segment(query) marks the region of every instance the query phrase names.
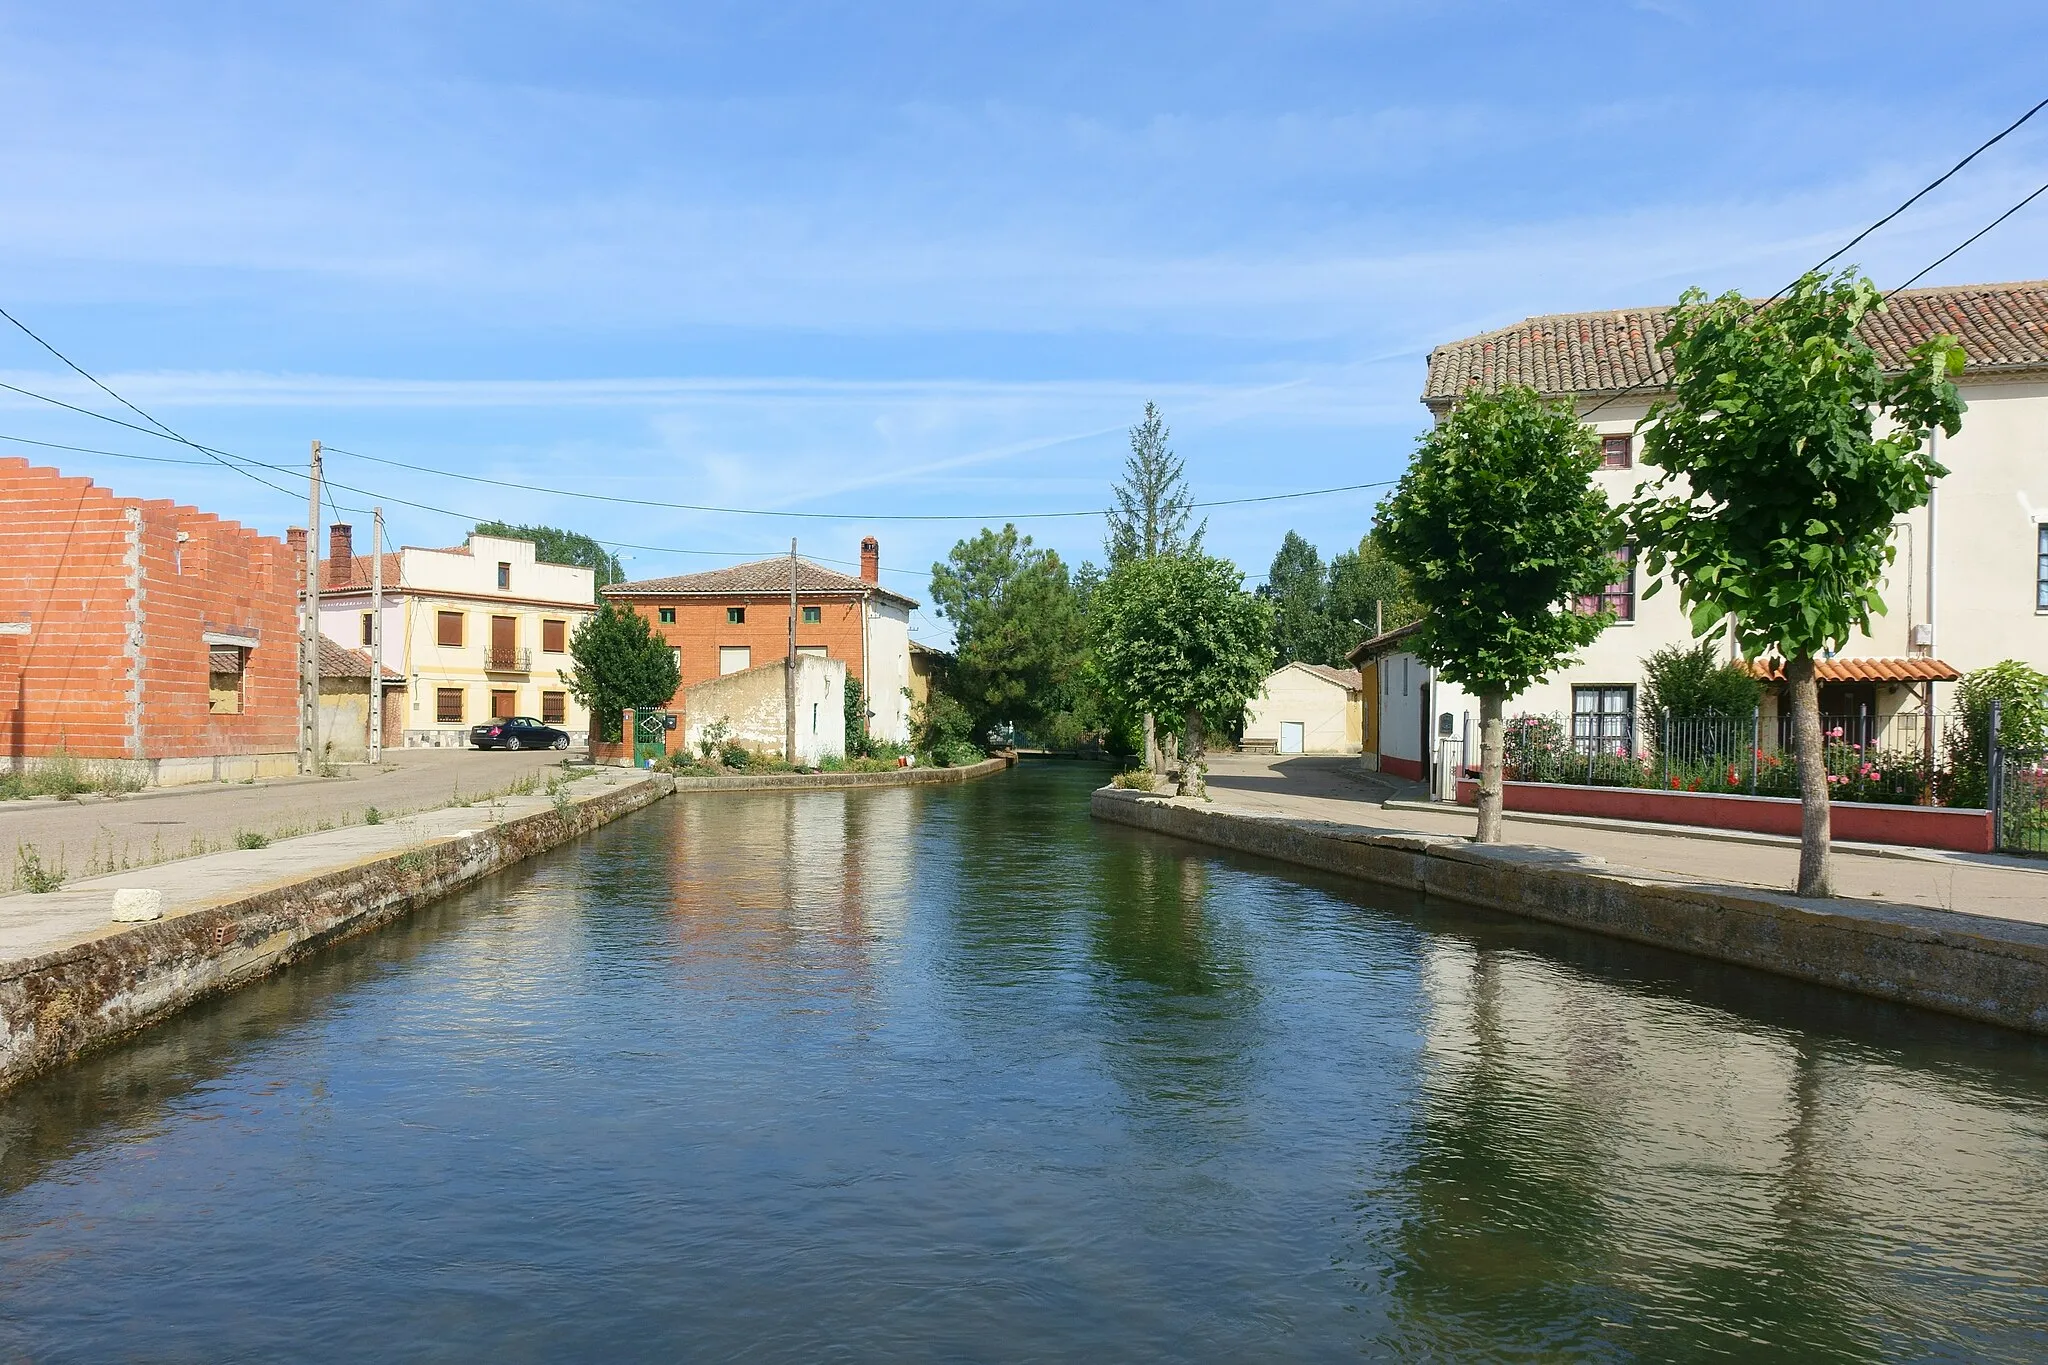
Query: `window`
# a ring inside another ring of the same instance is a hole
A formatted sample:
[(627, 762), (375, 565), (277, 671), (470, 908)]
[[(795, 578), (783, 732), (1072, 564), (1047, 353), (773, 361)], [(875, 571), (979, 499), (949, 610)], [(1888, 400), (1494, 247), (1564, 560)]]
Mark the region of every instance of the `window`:
[(1635, 691), (1633, 686), (1576, 686), (1572, 689), (1574, 746), (1581, 753), (1626, 756), (1634, 753)]
[(361, 644), (366, 647), (374, 644), (374, 612), (362, 612), (361, 617)]
[(719, 648), (719, 670), (721, 675), (745, 671), (751, 667), (750, 646), (724, 646)]
[(2043, 524), (2038, 529), (2037, 596), (2037, 610), (2048, 611), (2048, 524)]
[(511, 564), (507, 562), (498, 562), (497, 567), (497, 587), (501, 590), (509, 590), (511, 586)]
[(561, 691), (543, 691), (541, 695), (541, 719), (544, 724), (558, 726), (566, 723), (566, 693)]
[(1603, 436), (1601, 440), (1602, 469), (1626, 469), (1632, 467), (1632, 437), (1627, 434)]
[(1633, 567), (1634, 547), (1625, 547), (1614, 552), (1614, 557), (1621, 571), (1617, 580), (1607, 585), (1601, 593), (1581, 595), (1577, 601), (1577, 609), (1581, 614), (1594, 615), (1611, 611), (1618, 621), (1633, 621), (1635, 598)]
[(821, 624), (822, 610), (820, 606), (802, 606), (801, 611), (801, 619), (803, 624)]
[(464, 620), (463, 613), (456, 611), (439, 611), (437, 615), (437, 643), (444, 647), (461, 647), (464, 641)]
[(210, 646), (208, 650), (209, 690), (209, 714), (240, 714), (243, 708), (243, 689), (247, 651), (238, 647)]
[(674, 624), (676, 620), (676, 609), (672, 607), (660, 607), (658, 611), (658, 619), (660, 624)]
[(822, 645), (798, 646), (796, 653), (803, 655), (822, 658), (829, 657), (828, 648)]
[(671, 647), (670, 652), (672, 661), (677, 671), (678, 676), (680, 679), (682, 667), (680, 647)]
[(442, 723), (460, 723), (463, 718), (463, 688), (437, 688), (436, 693), (436, 721)]
[(566, 622), (562, 620), (547, 620), (542, 621), (541, 648), (545, 653), (563, 653), (566, 649)]
[(727, 607), (727, 623), (733, 625), (744, 624), (746, 617), (746, 609), (742, 607)]

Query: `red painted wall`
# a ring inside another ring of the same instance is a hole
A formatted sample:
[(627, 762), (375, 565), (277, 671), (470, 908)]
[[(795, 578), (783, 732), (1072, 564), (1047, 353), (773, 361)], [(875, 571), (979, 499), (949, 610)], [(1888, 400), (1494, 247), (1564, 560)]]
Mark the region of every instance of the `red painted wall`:
[[(29, 635), (0, 638), (0, 756), (45, 757), (61, 749), (83, 757), (120, 758), (194, 757), (290, 751), (298, 744), (297, 570), (284, 543), (171, 501), (123, 498), (90, 482), (10, 457), (0, 459), (0, 620), (29, 622)], [(249, 654), (242, 710), (233, 716), (208, 713), (208, 646), (202, 636), (211, 629), (253, 634), (261, 642)]]
[[(1510, 811), (1592, 816), (1796, 836), (1801, 832), (1800, 803), (1795, 799), (1552, 784), (1507, 782), (1504, 786), (1505, 808)], [(1831, 831), (1834, 839), (1973, 852), (1992, 852), (1996, 844), (1989, 811), (1844, 802), (1831, 805)], [(1471, 806), (1476, 800), (1476, 781), (1460, 780), (1459, 803)]]
[(1421, 781), (1425, 776), (1423, 763), (1419, 760), (1408, 759), (1391, 756), (1382, 751), (1379, 761), (1379, 770), (1392, 775)]

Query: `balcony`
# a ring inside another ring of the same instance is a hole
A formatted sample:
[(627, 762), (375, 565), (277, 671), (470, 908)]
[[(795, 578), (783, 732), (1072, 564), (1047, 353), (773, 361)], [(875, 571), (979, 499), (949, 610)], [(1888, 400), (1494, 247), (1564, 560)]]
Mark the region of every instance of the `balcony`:
[(532, 649), (492, 649), (488, 652), (485, 664), (487, 672), (524, 673), (531, 671)]

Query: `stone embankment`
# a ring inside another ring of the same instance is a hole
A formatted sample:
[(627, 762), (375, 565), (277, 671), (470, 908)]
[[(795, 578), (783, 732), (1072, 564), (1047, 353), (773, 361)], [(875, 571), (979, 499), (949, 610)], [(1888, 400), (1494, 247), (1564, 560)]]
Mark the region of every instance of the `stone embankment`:
[[(667, 795), (675, 784), (665, 775), (620, 773), (574, 783), (559, 796), (515, 796), (287, 841), (265, 848), (222, 853), (76, 883), (50, 894), (0, 896), (0, 1091), (101, 1044), (163, 1020), (197, 1000), (247, 984), (345, 936), (372, 929), (532, 855), (557, 846)], [(162, 916), (140, 923), (111, 923), (116, 916)]]
[(672, 779), (678, 792), (716, 791), (803, 790), (924, 785), (961, 783), (1002, 771), (1016, 762), (1014, 755), (997, 755), (977, 764), (949, 768), (921, 767), (872, 772), (843, 772), (735, 774), (716, 777), (678, 776)]
[(1094, 792), (1091, 811), (1101, 819), (1563, 925), (1769, 971), (1780, 975), (2048, 1035), (2048, 924), (1874, 901), (1815, 900), (1609, 866), (1599, 857), (1522, 845), (1477, 845), (1459, 836), (1412, 834), (1302, 818), (1248, 814), (1107, 788)]

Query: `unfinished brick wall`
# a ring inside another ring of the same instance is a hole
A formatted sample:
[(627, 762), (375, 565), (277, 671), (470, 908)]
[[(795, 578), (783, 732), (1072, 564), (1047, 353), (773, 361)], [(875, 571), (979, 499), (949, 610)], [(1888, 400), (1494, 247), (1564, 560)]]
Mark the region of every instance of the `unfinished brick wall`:
[[(125, 499), (93, 483), (11, 457), (0, 459), (0, 623), (26, 623), (28, 634), (0, 635), (0, 757), (47, 757), (61, 750), (84, 757), (143, 759), (284, 752), (297, 747), (297, 578), (283, 543), (216, 516), (164, 500)], [(241, 714), (209, 714), (208, 631), (251, 636)]]

